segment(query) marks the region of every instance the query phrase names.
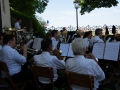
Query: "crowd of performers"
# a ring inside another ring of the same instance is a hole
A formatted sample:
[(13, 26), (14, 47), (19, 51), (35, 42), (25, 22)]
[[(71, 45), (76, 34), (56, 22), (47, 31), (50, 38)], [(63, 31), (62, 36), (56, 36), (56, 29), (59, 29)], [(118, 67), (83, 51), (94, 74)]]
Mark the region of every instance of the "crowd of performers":
[[(106, 66), (104, 68), (102, 62), (105, 65), (108, 65), (108, 62), (104, 62), (104, 60), (96, 60), (95, 56), (92, 53), (92, 49), (95, 43), (104, 42), (102, 43), (111, 42), (119, 42), (120, 40), (120, 34), (112, 35), (107, 35), (103, 36), (102, 33), (102, 29), (98, 27), (95, 31), (95, 36), (92, 35), (92, 31), (82, 32), (80, 30), (74, 31), (67, 31), (65, 27), (61, 31), (55, 30), (49, 30), (41, 42), (41, 50), (38, 54), (32, 55), (33, 60), (35, 65), (43, 67), (52, 67), (53, 69), (53, 73), (54, 75), (53, 80), (55, 87), (60, 88), (64, 83), (64, 88), (68, 87), (67, 86), (67, 79), (66, 74), (60, 75), (59, 77), (58, 70), (64, 70), (64, 72), (74, 72), (79, 74), (92, 75), (94, 78), (94, 89), (92, 90), (106, 90), (103, 88), (106, 88), (112, 90), (116, 90), (114, 84), (107, 83), (101, 84), (101, 82), (107, 78), (108, 79), (110, 78), (109, 74), (111, 71), (109, 67), (108, 66), (106, 71)], [(29, 83), (30, 85), (28, 86), (33, 88), (29, 88), (29, 90), (36, 90), (35, 84), (33, 78), (33, 73), (30, 66), (29, 65), (28, 52), (27, 54), (28, 49), (27, 45), (24, 44), (21, 49), (22, 52), (20, 53), (15, 49), (16, 43), (16, 38), (14, 35), (10, 35), (4, 34), (6, 35), (1, 34), (0, 37), (0, 62), (5, 62), (9, 71), (9, 73), (13, 81), (18, 83), (19, 82), (23, 82), (27, 80), (33, 80)], [(61, 42), (62, 43), (71, 43), (74, 56), (75, 57), (68, 57), (64, 60), (59, 51)], [(47, 78), (42, 77), (38, 77), (38, 81), (41, 87), (46, 90), (50, 90), (50, 80)], [(89, 90), (88, 88), (72, 85), (72, 90)], [(59, 41), (57, 47), (53, 50), (54, 45), (53, 41)], [(8, 78), (5, 72), (1, 72), (2, 79), (3, 78)], [(115, 61), (113, 65), (114, 66), (118, 65)], [(26, 90), (28, 90), (28, 87), (27, 88)], [(107, 39), (110, 38), (109, 40)]]

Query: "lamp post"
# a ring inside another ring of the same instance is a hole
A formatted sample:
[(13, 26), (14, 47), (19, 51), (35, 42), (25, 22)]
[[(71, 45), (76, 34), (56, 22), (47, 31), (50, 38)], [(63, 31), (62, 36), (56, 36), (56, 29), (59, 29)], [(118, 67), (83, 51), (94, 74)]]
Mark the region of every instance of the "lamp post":
[(81, 0), (76, 0), (72, 3), (74, 3), (74, 6), (76, 10), (76, 19), (77, 29), (78, 31), (78, 10), (80, 2), (79, 4), (79, 1)]

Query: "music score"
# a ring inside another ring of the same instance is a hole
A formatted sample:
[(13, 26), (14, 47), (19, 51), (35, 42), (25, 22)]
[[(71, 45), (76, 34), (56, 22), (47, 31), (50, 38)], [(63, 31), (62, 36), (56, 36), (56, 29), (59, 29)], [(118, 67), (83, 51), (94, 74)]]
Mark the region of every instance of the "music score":
[(74, 57), (74, 55), (72, 49), (71, 43), (61, 43), (60, 46), (60, 50), (61, 48), (62, 52), (61, 56)]
[(115, 42), (117, 43), (108, 42), (110, 43), (105, 43), (107, 44), (103, 43), (95, 43), (93, 47), (93, 52), (92, 50), (93, 55), (97, 58), (106, 60), (117, 61), (119, 56), (118, 57), (120, 48), (120, 43)]

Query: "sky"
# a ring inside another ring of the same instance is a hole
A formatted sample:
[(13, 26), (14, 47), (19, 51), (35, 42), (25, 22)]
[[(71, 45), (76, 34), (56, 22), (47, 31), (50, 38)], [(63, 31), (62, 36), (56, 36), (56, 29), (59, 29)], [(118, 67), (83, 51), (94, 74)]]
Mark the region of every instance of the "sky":
[[(49, 21), (49, 25), (48, 27), (54, 26), (55, 27), (67, 27), (71, 25), (71, 26), (75, 27), (76, 25), (76, 11), (74, 7), (73, 0), (49, 0), (48, 6), (46, 8), (44, 12), (45, 13), (39, 14), (40, 13), (35, 14), (39, 17), (42, 17), (44, 21), (45, 19), (46, 23), (48, 19)], [(80, 7), (78, 10), (78, 24), (80, 27), (83, 26), (88, 26), (86, 25), (95, 26), (100, 26), (98, 25), (102, 26), (105, 25), (105, 24), (109, 26), (110, 25), (120, 25), (120, 4), (119, 2), (118, 6), (110, 8), (104, 8), (96, 9), (90, 12), (91, 13), (86, 13), (83, 15), (80, 14)], [(120, 3), (120, 0), (118, 0), (119, 1)]]

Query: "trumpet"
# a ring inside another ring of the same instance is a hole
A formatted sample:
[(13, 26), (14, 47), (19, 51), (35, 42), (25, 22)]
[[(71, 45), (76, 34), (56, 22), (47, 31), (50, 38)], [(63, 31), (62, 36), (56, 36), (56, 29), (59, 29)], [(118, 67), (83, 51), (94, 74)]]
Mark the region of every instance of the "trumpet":
[[(31, 49), (32, 48), (27, 48), (27, 53), (34, 54), (36, 54), (40, 51), (39, 50)], [(21, 51), (22, 45), (21, 47), (18, 43), (18, 45), (16, 45), (15, 49), (18, 49), (16, 50)]]

